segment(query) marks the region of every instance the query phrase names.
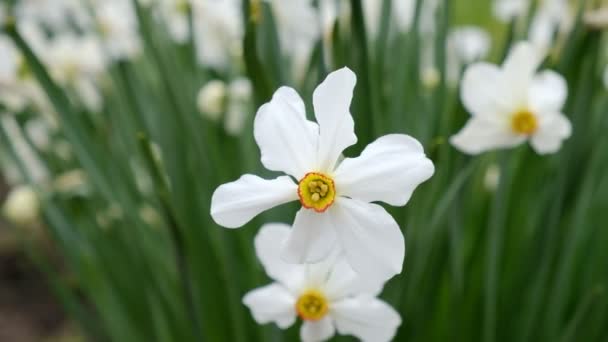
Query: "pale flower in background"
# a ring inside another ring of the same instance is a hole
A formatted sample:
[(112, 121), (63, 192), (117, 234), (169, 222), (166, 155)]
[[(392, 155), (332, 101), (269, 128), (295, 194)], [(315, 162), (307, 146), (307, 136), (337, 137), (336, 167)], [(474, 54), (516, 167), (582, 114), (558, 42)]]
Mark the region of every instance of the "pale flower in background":
[(554, 153), (560, 149), (563, 140), (571, 135), (571, 123), (561, 111), (567, 97), (567, 84), (562, 76), (552, 71), (536, 72), (544, 56), (529, 42), (515, 44), (501, 68), (488, 63), (477, 63), (468, 68), (464, 75), (461, 88), (461, 100), (472, 116), (463, 129), (449, 140), (455, 147), (468, 154), (476, 154), (493, 149), (513, 147), (528, 140), (538, 154)]
[(67, 33), (64, 33), (49, 41), (47, 47), (48, 50), (41, 56), (45, 62), (51, 74), (58, 83), (73, 90), (79, 101), (85, 105), (89, 110), (96, 111), (100, 110), (102, 105), (102, 97), (96, 84), (98, 78), (105, 69), (105, 60), (103, 56), (102, 50), (97, 39), (93, 35), (83, 36), (78, 36)]
[(20, 173), (18, 179), (12, 180), (13, 184), (18, 183), (23, 183), (31, 180), (33, 182), (40, 184), (46, 181), (49, 177), (49, 171), (46, 166), (28, 142), (21, 129), (15, 117), (15, 116), (0, 113), (0, 124), (8, 137), (16, 154), (23, 164), (25, 169), (26, 175)]
[(199, 112), (203, 114), (207, 118), (213, 121), (219, 120), (224, 110), (227, 91), (225, 82), (218, 80), (211, 80), (204, 85), (199, 91), (197, 97), (197, 105)]
[(496, 17), (500, 20), (504, 22), (509, 22), (516, 19), (525, 14), (528, 9), (530, 5), (530, 0), (494, 0), (493, 5), (493, 12)]
[(110, 59), (117, 60), (134, 58), (139, 52), (141, 48), (139, 39), (138, 24), (132, 4), (130, 0), (96, 0), (94, 8), (94, 23), (100, 36), (101, 42)]
[(456, 86), (459, 80), (461, 71), (463, 67), (474, 62), (481, 60), (487, 56), (490, 50), (491, 44), (491, 40), (489, 34), (484, 30), (478, 27), (472, 26), (457, 27), (451, 30), (448, 36), (447, 43), (447, 80), (449, 85)]
[(321, 37), (321, 33), (322, 18), (320, 14), (314, 7), (311, 0), (293, 0), (289, 1), (279, 0), (264, 0), (271, 4), (273, 16), (277, 25), (277, 32), (279, 36), (282, 55), (292, 58), (292, 73), (296, 80), (301, 80), (305, 75), (307, 64), (311, 56), (314, 45)]
[(562, 33), (569, 31), (573, 25), (574, 21), (574, 13), (570, 7), (568, 0), (544, 0), (539, 4), (539, 8), (535, 13), (530, 26), (528, 40), (538, 48), (544, 50), (550, 49), (556, 36)]
[(228, 67), (235, 56), (239, 56), (241, 52), (241, 46), (244, 35), (243, 21), (241, 7), (241, 1), (237, 0), (192, 0), (191, 2), (193, 17), (193, 25), (196, 49), (199, 62), (204, 65), (219, 69), (224, 69)]
[(190, 38), (190, 34), (188, 20), (188, 8), (190, 5), (190, 0), (159, 0), (158, 14), (163, 18), (172, 39), (179, 44), (183, 44)]
[(3, 205), (2, 212), (7, 219), (14, 224), (21, 226), (25, 226), (33, 224), (38, 221), (40, 212), (40, 205), (38, 196), (34, 190), (29, 186), (21, 185), (12, 189), (8, 195)]
[(334, 253), (325, 261), (317, 264), (307, 265), (286, 264), (281, 258), (279, 244), (291, 234), (289, 226), (282, 224), (267, 224), (261, 228), (255, 239), (256, 253), (266, 272), (275, 282), (248, 292), (243, 299), (243, 303), (249, 307), (256, 322), (263, 324), (272, 322), (284, 330), (294, 324), (298, 316), (304, 321), (300, 329), (300, 339), (305, 342), (317, 342), (326, 340), (338, 333), (342, 335), (352, 335), (363, 341), (373, 341), (378, 342), (391, 341), (401, 323), (400, 315), (389, 305), (376, 297), (383, 287), (383, 283), (364, 278), (354, 272), (340, 255)]
[(244, 77), (241, 77), (234, 80), (229, 84), (228, 91), (228, 101), (224, 126), (227, 133), (233, 136), (237, 136), (241, 134), (245, 125), (246, 120), (249, 115), (252, 93), (252, 86), (250, 80)]
[(390, 134), (379, 138), (367, 146), (358, 158), (344, 158), (341, 152), (358, 141), (354, 131), (354, 122), (349, 110), (356, 81), (356, 75), (346, 67), (329, 74), (313, 93), (314, 112), (317, 122), (307, 121), (304, 102), (293, 88), (282, 87), (276, 91), (271, 101), (260, 107), (254, 121), (254, 137), (261, 151), (261, 161), (268, 170), (284, 172), (289, 175), (270, 180), (247, 174), (236, 181), (219, 186), (212, 196), (211, 215), (217, 224), (230, 228), (240, 227), (262, 212), (284, 203), (299, 200), (302, 205), (295, 218), (292, 232), (282, 248), (284, 260), (295, 263), (308, 263), (320, 261), (336, 248), (343, 250), (349, 263), (358, 272), (378, 279), (387, 279), (401, 272), (405, 250), (404, 238), (397, 223), (383, 207), (373, 203), (380, 201), (397, 206), (405, 205), (418, 185), (430, 178), (434, 172), (434, 165), (425, 155), (421, 144), (412, 137), (401, 134)]
[(89, 20), (89, 15), (86, 8), (81, 0), (18, 0), (15, 5), (14, 12), (18, 22), (27, 21), (34, 22), (52, 30), (68, 30), (72, 29), (74, 25), (80, 29), (85, 27)]

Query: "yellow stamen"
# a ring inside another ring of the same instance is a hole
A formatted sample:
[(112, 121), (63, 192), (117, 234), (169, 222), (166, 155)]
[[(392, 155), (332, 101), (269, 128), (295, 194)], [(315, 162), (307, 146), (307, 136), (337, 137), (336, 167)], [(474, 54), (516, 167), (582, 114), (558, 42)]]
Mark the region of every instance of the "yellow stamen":
[(333, 204), (335, 197), (335, 190), (334, 181), (326, 175), (320, 173), (312, 172), (305, 175), (300, 181), (298, 187), (298, 196), (303, 207), (314, 210), (317, 212), (323, 212)]
[(513, 115), (512, 119), (511, 124), (512, 129), (515, 133), (525, 135), (530, 135), (537, 131), (538, 125), (536, 117), (533, 113), (528, 110), (524, 110), (517, 112)]
[(315, 321), (322, 319), (327, 313), (329, 308), (328, 302), (325, 296), (320, 291), (316, 290), (307, 290), (299, 297), (296, 303), (296, 311), (300, 317), (304, 320), (308, 320)]

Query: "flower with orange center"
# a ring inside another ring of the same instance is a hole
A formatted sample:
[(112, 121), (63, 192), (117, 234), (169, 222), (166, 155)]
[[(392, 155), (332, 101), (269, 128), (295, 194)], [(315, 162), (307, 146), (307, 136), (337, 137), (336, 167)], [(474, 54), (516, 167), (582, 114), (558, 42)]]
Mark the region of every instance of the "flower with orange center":
[(280, 255), (280, 249), (276, 247), (289, 236), (291, 229), (287, 224), (264, 224), (254, 239), (256, 254), (269, 277), (273, 279), (273, 283), (249, 291), (243, 298), (243, 302), (250, 310), (254, 320), (259, 324), (274, 323), (281, 329), (285, 329), (293, 325), (299, 317), (302, 321), (299, 338), (304, 342), (317, 342), (327, 340), (337, 333), (352, 335), (363, 341), (387, 342), (392, 340), (401, 321), (399, 314), (387, 303), (376, 297), (380, 292), (384, 284), (381, 280), (368, 278), (354, 272), (340, 253), (336, 251), (321, 263), (305, 265), (286, 263)]
[(320, 213), (328, 209), (334, 202), (336, 194), (334, 182), (330, 177), (320, 173), (312, 172), (307, 174), (299, 181), (298, 188), (298, 196), (303, 207), (313, 210)]
[(527, 110), (523, 110), (515, 113), (512, 118), (511, 123), (513, 131), (518, 134), (526, 135), (530, 135), (536, 132), (538, 125), (537, 119), (533, 113)]
[(283, 203), (299, 200), (301, 207), (295, 216), (292, 233), (280, 247), (284, 259), (295, 264), (320, 262), (336, 249), (342, 249), (351, 265), (357, 272), (384, 280), (401, 272), (405, 251), (404, 237), (395, 220), (384, 208), (372, 202), (383, 202), (397, 206), (405, 205), (418, 185), (431, 177), (434, 172), (434, 165), (425, 155), (422, 145), (412, 137), (401, 134), (391, 134), (380, 137), (365, 148), (358, 158), (344, 158), (343, 151), (358, 141), (354, 131), (354, 121), (349, 109), (356, 80), (355, 74), (346, 67), (328, 75), (313, 93), (313, 104), (316, 122), (307, 120), (304, 102), (294, 90), (286, 87), (279, 88), (269, 102), (261, 106), (254, 120), (254, 136), (261, 152), (261, 162), (269, 171), (279, 171), (287, 174), (270, 180), (247, 174), (233, 182), (221, 185), (212, 196), (211, 215), (218, 225), (230, 228), (240, 227), (262, 212)]
[(317, 321), (323, 318), (327, 314), (329, 307), (327, 298), (325, 296), (321, 291), (312, 289), (314, 290), (308, 290), (301, 294), (297, 300), (295, 306), (299, 317), (304, 320)]
[(556, 153), (560, 148), (563, 141), (571, 135), (571, 124), (567, 117), (561, 112), (568, 94), (566, 81), (561, 75), (553, 71), (536, 72), (544, 57), (535, 46), (527, 42), (515, 44), (501, 67), (484, 62), (475, 63), (465, 71), (461, 85), (461, 97), (463, 105), (471, 114), (471, 118), (459, 132), (450, 138), (451, 144), (463, 152), (469, 154), (478, 154), (490, 150), (513, 147), (527, 141), (538, 154)]

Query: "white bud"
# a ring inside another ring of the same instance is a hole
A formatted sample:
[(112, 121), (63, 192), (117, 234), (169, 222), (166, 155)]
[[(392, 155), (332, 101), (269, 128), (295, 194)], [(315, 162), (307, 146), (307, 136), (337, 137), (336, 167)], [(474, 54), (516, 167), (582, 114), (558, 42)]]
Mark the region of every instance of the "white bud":
[(219, 119), (224, 109), (224, 104), (227, 90), (224, 82), (219, 80), (212, 80), (203, 86), (199, 91), (197, 98), (197, 106), (199, 111), (206, 117), (211, 120), (216, 121)]
[(430, 89), (434, 88), (439, 84), (440, 80), (440, 74), (436, 67), (424, 67), (421, 73), (422, 73), (421, 77), (423, 85), (428, 88)]
[(495, 164), (490, 164), (486, 170), (484, 178), (484, 186), (487, 191), (492, 192), (496, 191), (498, 187), (500, 180), (500, 168)]
[(6, 218), (13, 223), (20, 226), (30, 225), (36, 222), (39, 219), (40, 205), (38, 197), (35, 191), (29, 186), (18, 186), (10, 192), (3, 206), (3, 213)]

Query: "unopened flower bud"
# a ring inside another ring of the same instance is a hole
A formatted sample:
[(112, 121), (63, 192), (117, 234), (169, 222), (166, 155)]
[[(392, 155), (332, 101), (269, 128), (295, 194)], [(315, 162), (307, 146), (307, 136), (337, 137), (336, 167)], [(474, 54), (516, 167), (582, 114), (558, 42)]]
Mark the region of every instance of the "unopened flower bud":
[(218, 120), (223, 112), (227, 89), (225, 83), (219, 80), (212, 80), (203, 86), (200, 90), (197, 97), (197, 106), (199, 111), (206, 117), (214, 121)]
[(13, 223), (20, 226), (30, 225), (36, 222), (39, 219), (40, 205), (38, 197), (35, 191), (29, 186), (18, 186), (10, 192), (3, 206), (3, 213), (6, 218)]

